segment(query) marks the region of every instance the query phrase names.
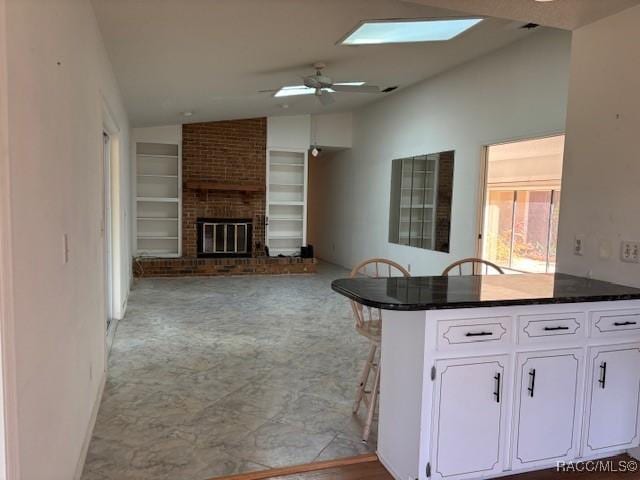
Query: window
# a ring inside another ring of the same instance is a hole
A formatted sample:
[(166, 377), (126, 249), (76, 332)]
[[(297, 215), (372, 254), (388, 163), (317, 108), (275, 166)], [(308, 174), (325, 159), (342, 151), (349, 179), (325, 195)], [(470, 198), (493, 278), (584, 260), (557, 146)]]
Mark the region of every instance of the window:
[(449, 244), (453, 167), (454, 151), (438, 153), (394, 160), (392, 166), (391, 199), (389, 235), (389, 242), (407, 246), (449, 252)]

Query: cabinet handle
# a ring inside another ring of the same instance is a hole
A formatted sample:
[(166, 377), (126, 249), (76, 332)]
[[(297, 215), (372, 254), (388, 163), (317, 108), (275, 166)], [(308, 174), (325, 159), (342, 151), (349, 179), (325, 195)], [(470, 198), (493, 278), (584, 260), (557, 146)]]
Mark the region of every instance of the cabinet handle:
[(614, 326), (622, 326), (635, 325), (638, 323), (635, 321), (626, 321), (624, 322), (614, 322)]
[(528, 388), (529, 393), (531, 398), (535, 397), (534, 396), (535, 384), (536, 375), (536, 371), (535, 369), (531, 369), (529, 373), (530, 379), (530, 384)]
[(497, 403), (500, 403), (501, 399), (501, 373), (499, 372), (494, 376), (494, 380), (496, 381), (496, 391), (495, 389), (493, 396), (494, 394)]
[(600, 384), (602, 389), (605, 389), (606, 385), (606, 384), (607, 362), (602, 362), (600, 366), (600, 370), (601, 374), (600, 373), (600, 378), (598, 381)]
[(470, 332), (466, 333), (466, 336), (469, 337), (489, 336), (493, 335), (493, 332), (489, 332), (483, 331), (481, 332)]
[(547, 331), (554, 331), (569, 330), (569, 327), (565, 326), (558, 326), (554, 327), (544, 327), (544, 330)]

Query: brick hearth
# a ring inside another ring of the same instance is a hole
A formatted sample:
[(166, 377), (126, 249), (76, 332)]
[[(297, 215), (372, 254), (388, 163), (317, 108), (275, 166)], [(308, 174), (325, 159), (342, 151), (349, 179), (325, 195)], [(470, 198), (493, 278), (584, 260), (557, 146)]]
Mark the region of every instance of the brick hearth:
[(299, 274), (316, 272), (316, 259), (291, 257), (255, 257), (253, 258), (207, 258), (141, 259), (134, 261), (133, 268), (134, 276), (138, 278), (143, 277), (208, 276), (221, 275), (281, 274)]

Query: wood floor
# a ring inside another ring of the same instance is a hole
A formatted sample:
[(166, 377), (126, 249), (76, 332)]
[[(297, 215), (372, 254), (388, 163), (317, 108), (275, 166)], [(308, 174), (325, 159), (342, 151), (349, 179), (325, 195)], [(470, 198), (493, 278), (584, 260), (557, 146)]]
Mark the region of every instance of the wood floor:
[[(393, 478), (378, 461), (370, 457), (349, 465), (332, 466), (318, 470), (303, 472), (283, 474), (273, 471), (273, 476), (261, 476), (260, 479), (281, 480), (393, 480)], [(572, 480), (612, 480), (622, 478), (629, 480), (640, 480), (640, 472), (622, 472), (618, 471), (604, 472), (558, 472), (554, 469), (550, 469), (505, 477), (501, 480), (556, 480), (564, 478)], [(636, 462), (630, 457), (624, 455), (602, 461), (610, 460), (612, 465), (621, 465), (620, 462), (635, 462), (640, 467), (640, 462)], [(230, 477), (224, 477), (224, 480), (251, 480), (259, 478), (246, 474)], [(296, 467), (291, 467), (289, 471), (293, 472)], [(302, 468), (309, 468), (308, 464)]]

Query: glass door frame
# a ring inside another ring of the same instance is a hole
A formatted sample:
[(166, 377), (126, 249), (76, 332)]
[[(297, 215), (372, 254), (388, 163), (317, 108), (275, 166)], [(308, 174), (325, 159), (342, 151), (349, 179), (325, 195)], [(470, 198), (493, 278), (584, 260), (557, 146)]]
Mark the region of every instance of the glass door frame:
[[(480, 170), (478, 180), (477, 209), (475, 239), (476, 244), (475, 251), (477, 258), (482, 258), (483, 250), (485, 219), (485, 210), (489, 192), (488, 183), (488, 175), (489, 151), (490, 147), (512, 143), (550, 138), (560, 136), (566, 136), (566, 131), (553, 131), (546, 134), (535, 136), (524, 136), (486, 142), (481, 148), (480, 163)], [(557, 190), (561, 192), (561, 185), (557, 188), (550, 188), (550, 190)]]

